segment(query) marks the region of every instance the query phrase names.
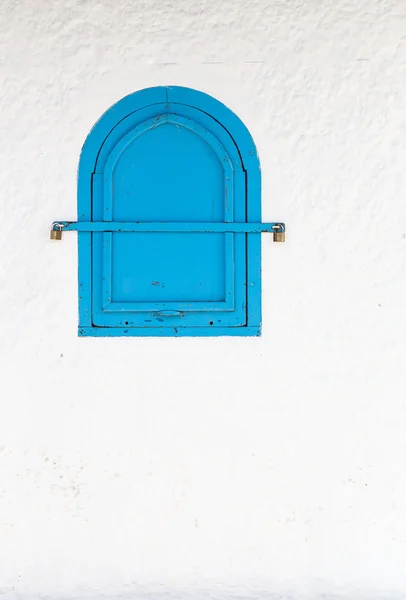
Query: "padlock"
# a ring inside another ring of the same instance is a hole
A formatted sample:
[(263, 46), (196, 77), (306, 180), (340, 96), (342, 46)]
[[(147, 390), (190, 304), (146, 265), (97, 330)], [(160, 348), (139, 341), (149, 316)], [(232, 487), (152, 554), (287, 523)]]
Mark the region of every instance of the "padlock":
[(285, 242), (285, 230), (283, 225), (277, 225), (273, 227), (273, 241), (276, 242)]
[[(55, 224), (50, 233), (50, 239), (53, 240), (61, 240), (62, 238), (62, 225), (56, 224)], [(53, 228), (57, 225), (58, 229)]]

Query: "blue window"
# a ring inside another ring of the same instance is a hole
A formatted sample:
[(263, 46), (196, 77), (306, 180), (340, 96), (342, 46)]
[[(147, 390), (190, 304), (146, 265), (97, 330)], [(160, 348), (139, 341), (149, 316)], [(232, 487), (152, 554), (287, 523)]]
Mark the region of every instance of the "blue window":
[[(261, 326), (261, 233), (249, 225), (261, 222), (260, 169), (255, 145), (246, 127), (237, 116), (217, 100), (201, 92), (181, 87), (157, 87), (139, 91), (119, 101), (102, 116), (86, 139), (80, 159), (78, 185), (79, 299), (79, 336), (178, 336), (259, 335)], [(91, 231), (85, 223), (92, 223)]]

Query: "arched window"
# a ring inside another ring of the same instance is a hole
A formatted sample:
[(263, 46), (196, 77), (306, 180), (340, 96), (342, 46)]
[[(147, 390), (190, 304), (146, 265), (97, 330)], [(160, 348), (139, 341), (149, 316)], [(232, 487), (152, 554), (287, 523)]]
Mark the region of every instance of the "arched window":
[(272, 224), (261, 225), (260, 167), (254, 143), (247, 129), (238, 117), (217, 100), (201, 92), (181, 87), (156, 87), (137, 92), (121, 100), (107, 111), (95, 125), (85, 142), (80, 159), (78, 185), (78, 224), (64, 227), (77, 229), (79, 241), (79, 336), (259, 335), (261, 323), (260, 231), (272, 231)]

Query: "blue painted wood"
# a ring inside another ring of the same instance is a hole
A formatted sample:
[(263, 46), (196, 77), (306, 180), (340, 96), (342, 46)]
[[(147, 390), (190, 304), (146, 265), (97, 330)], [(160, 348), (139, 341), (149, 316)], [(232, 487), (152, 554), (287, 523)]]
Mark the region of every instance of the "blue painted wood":
[[(226, 107), (206, 94), (185, 88), (170, 88), (146, 89), (123, 99), (105, 114), (92, 130), (83, 148), (79, 170), (78, 195), (79, 228), (82, 221), (83, 227), (79, 234), (79, 294), (80, 335), (259, 335), (260, 329), (260, 234), (252, 231), (264, 231), (264, 224), (260, 224), (260, 178), (259, 163), (251, 136), (240, 120)], [(206, 226), (205, 232), (165, 231), (168, 226)], [(125, 232), (116, 230), (130, 225), (148, 229)], [(245, 230), (224, 229), (228, 225), (245, 225)], [(83, 229), (90, 223), (95, 228), (102, 222), (99, 232)], [(111, 232), (101, 228), (110, 224), (114, 228)], [(164, 230), (151, 232), (151, 224)]]
[[(107, 110), (93, 127), (88, 135), (82, 148), (79, 164), (78, 175), (78, 221), (88, 221), (92, 219), (92, 179), (96, 164), (97, 158), (104, 141), (111, 131), (127, 116), (143, 108), (167, 102), (167, 87), (153, 87), (136, 92), (124, 98)], [(78, 298), (79, 308), (79, 326), (90, 326), (92, 322), (91, 315), (92, 293), (91, 252), (92, 236), (86, 232), (78, 234), (78, 268), (79, 294)]]
[[(261, 327), (262, 321), (261, 255), (261, 235), (254, 233), (247, 234), (247, 326)], [(261, 221), (261, 173), (259, 169), (254, 168), (254, 163), (250, 170), (246, 188), (247, 218), (248, 222), (255, 221)]]
[[(104, 167), (103, 219), (110, 222), (114, 211), (117, 216), (118, 188), (115, 182), (116, 172), (124, 172), (124, 178), (130, 170), (120, 164), (129, 145), (135, 145), (141, 135), (140, 143), (147, 139), (146, 134), (152, 134), (164, 127), (164, 136), (160, 136), (161, 152), (164, 139), (168, 139), (168, 156), (164, 157), (164, 165), (157, 164), (148, 157), (148, 163), (145, 167), (156, 171), (163, 168), (175, 175), (175, 165), (168, 164), (173, 157), (171, 153), (176, 152), (176, 144), (187, 147), (184, 137), (179, 139), (183, 128), (195, 133), (194, 140), (198, 136), (204, 140), (204, 158), (208, 163), (206, 147), (210, 148), (212, 153), (216, 155), (223, 172), (223, 190), (218, 191), (224, 195), (224, 209), (215, 217), (230, 223), (233, 219), (233, 203), (226, 200), (233, 197), (233, 173), (232, 164), (225, 150), (216, 137), (193, 120), (172, 114), (162, 114), (141, 123), (121, 138), (111, 151)], [(113, 312), (112, 307), (108, 308), (113, 294), (113, 274), (127, 267), (118, 250), (119, 257), (115, 269), (112, 268), (113, 254), (112, 250), (114, 242), (117, 248), (122, 244), (126, 244), (125, 255), (134, 254), (149, 256), (155, 251), (159, 262), (163, 261), (162, 254), (167, 250), (168, 238), (164, 242), (165, 246), (157, 249), (156, 238), (128, 237), (115, 237), (105, 233), (103, 237), (103, 279), (102, 302), (104, 311)], [(159, 189), (152, 193), (156, 218), (174, 219), (174, 209), (178, 209), (180, 218), (187, 215), (194, 217), (204, 201), (212, 202), (211, 198), (204, 199), (200, 188), (192, 202), (186, 193), (177, 195), (177, 202), (168, 203), (167, 190), (163, 187), (160, 198)], [(224, 266), (225, 286), (224, 294), (227, 311), (234, 307), (234, 280), (235, 272), (233, 239), (224, 239), (225, 262)], [(145, 197), (144, 202), (139, 198), (141, 173), (137, 174), (137, 219), (144, 219), (146, 210), (151, 216), (151, 182), (147, 179), (144, 186)], [(169, 243), (176, 242), (176, 253), (179, 254), (179, 243), (183, 244), (183, 255), (191, 243), (198, 241), (196, 236), (188, 238), (171, 236)], [(193, 178), (197, 179), (197, 173), (182, 173), (174, 181), (177, 186), (180, 180), (191, 187), (195, 185)], [(143, 310), (142, 304), (121, 300), (120, 311), (124, 310), (124, 305), (130, 311)], [(133, 196), (126, 187), (122, 217), (128, 216), (128, 203)], [(167, 257), (167, 264), (162, 266), (165, 270), (166, 277), (173, 264), (179, 270), (179, 264), (174, 257)], [(144, 285), (150, 286), (151, 272), (143, 263), (142, 271), (147, 280)], [(167, 298), (168, 287), (159, 286), (158, 290), (163, 298)], [(198, 163), (207, 184), (208, 169)], [(200, 296), (202, 292), (202, 282), (198, 282), (194, 294)], [(212, 244), (213, 240), (200, 238), (200, 245)], [(152, 143), (141, 144), (140, 152), (144, 152)], [(213, 273), (213, 265), (219, 261), (214, 257), (209, 269)], [(198, 162), (198, 155), (192, 157), (194, 168)], [(139, 284), (141, 275), (139, 270), (134, 276)], [(206, 264), (210, 264), (210, 257), (205, 255), (204, 260)], [(163, 185), (170, 189), (173, 185), (163, 181)], [(173, 284), (178, 286), (177, 273)], [(186, 264), (190, 279), (191, 268)], [(133, 151), (130, 156), (130, 160), (134, 160)], [(203, 257), (203, 251), (197, 254)], [(151, 180), (155, 174), (150, 173)], [(193, 306), (198, 304), (195, 299)]]
[(199, 336), (203, 337), (234, 336), (242, 337), (261, 336), (261, 331), (260, 327), (251, 327), (245, 326), (243, 327), (198, 327), (194, 328), (186, 327), (137, 328), (127, 327), (79, 327), (78, 332), (79, 337), (120, 337), (124, 336), (131, 337), (180, 337)]
[[(214, 98), (196, 90), (182, 87), (170, 86), (168, 92), (168, 102), (176, 102), (201, 109), (211, 115), (224, 126), (238, 147), (242, 162), (247, 174), (247, 210), (246, 219), (250, 222), (261, 222), (261, 175), (259, 159), (253, 138), (242, 120), (223, 104)], [(247, 305), (248, 309), (247, 320), (248, 325), (261, 326), (261, 240), (259, 235), (250, 233), (247, 237)]]
[[(95, 236), (93, 247), (93, 324), (101, 326), (165, 327), (172, 326), (242, 326), (246, 321), (245, 300), (246, 291), (245, 238), (240, 241), (242, 261), (234, 262), (235, 243), (233, 237), (214, 233), (210, 236), (194, 233), (168, 234), (104, 234)], [(245, 211), (245, 196), (240, 195), (241, 206), (235, 208), (234, 191), (234, 175), (231, 161), (221, 143), (197, 121), (168, 113), (141, 123), (119, 140), (106, 161), (103, 174), (103, 197), (93, 198), (94, 211), (106, 221), (120, 219), (165, 221), (169, 219), (205, 221), (232, 222), (234, 210)], [(171, 307), (171, 314), (164, 318), (159, 312)], [(155, 311), (150, 311), (151, 303), (155, 306)], [(245, 188), (245, 184), (241, 179), (239, 184)]]

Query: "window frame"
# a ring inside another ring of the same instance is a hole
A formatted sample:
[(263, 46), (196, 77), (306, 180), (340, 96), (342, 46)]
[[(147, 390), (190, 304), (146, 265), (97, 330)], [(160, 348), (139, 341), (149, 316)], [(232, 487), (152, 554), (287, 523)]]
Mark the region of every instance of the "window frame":
[[(229, 109), (216, 99), (202, 92), (188, 88), (173, 86), (148, 88), (138, 91), (124, 98), (110, 108), (95, 125), (89, 134), (82, 149), (78, 173), (78, 221), (92, 221), (92, 180), (103, 144), (114, 128), (119, 126), (120, 122), (132, 113), (163, 103), (175, 103), (198, 109), (216, 120), (226, 129), (236, 146), (246, 175), (246, 223), (261, 223), (261, 176), (259, 160), (254, 142), (248, 130), (241, 120)], [(129, 327), (97, 326), (92, 323), (92, 232), (82, 230), (78, 235), (79, 322), (78, 335), (82, 337), (92, 336), (99, 337), (134, 336), (138, 337), (149, 336), (169, 337), (188, 336), (259, 336), (261, 332), (261, 233), (246, 233), (246, 288), (247, 292), (246, 315), (246, 325), (241, 326), (209, 327)]]

